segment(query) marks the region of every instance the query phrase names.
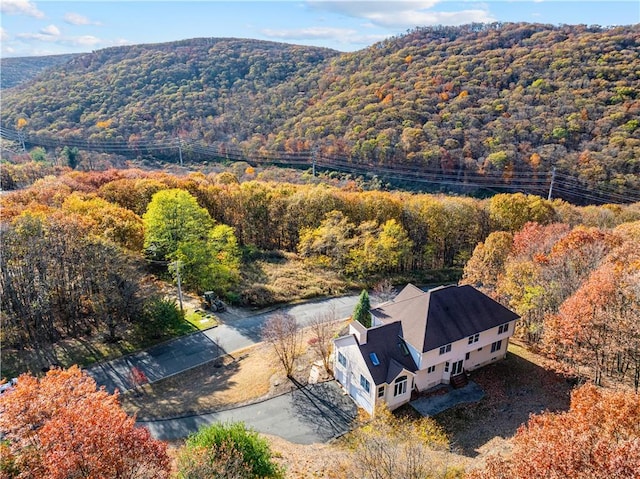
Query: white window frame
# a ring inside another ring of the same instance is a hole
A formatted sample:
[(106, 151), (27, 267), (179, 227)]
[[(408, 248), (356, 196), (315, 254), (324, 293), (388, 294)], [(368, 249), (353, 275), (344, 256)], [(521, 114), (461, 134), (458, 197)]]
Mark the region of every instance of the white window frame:
[(491, 344), (491, 353), (501, 350), (502, 344), (502, 340), (499, 340)]
[(498, 334), (502, 334), (508, 332), (509, 328), (509, 323), (505, 323), (505, 324), (499, 326), (498, 330)]
[(368, 393), (370, 393), (370, 383), (366, 377), (364, 377), (361, 373), (360, 378), (360, 387)]
[(468, 340), (468, 344), (470, 345), (475, 343), (479, 341), (479, 333), (476, 333), (476, 334), (469, 337)]
[(397, 378), (394, 382), (394, 397), (395, 397), (406, 394), (407, 389), (408, 377), (405, 375)]
[(341, 366), (346, 368), (347, 364), (347, 358), (340, 352), (338, 352), (338, 362)]
[(439, 352), (440, 355), (446, 354), (446, 353), (450, 352), (452, 347), (451, 343), (448, 344), (440, 347)]
[(431, 373), (435, 372), (436, 366), (434, 365), (427, 367), (427, 374), (431, 374)]
[(383, 385), (378, 387), (377, 397), (379, 398), (383, 398), (385, 394), (385, 386)]

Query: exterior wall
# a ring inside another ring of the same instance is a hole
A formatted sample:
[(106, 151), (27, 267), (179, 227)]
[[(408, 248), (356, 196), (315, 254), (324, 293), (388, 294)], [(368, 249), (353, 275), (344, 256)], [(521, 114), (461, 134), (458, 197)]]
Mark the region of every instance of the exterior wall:
[[(358, 405), (371, 414), (373, 413), (377, 389), (370, 374), (362, 356), (356, 340), (354, 336), (345, 336), (334, 340), (335, 350), (333, 363), (335, 378), (345, 389)], [(361, 374), (369, 382), (370, 388), (368, 393), (361, 385), (360, 380)], [(339, 360), (339, 354), (342, 354), (346, 360), (346, 365), (342, 365)]]
[[(466, 337), (451, 344), (451, 350), (441, 355), (439, 353), (439, 348), (423, 353), (420, 365), (420, 370), (416, 376), (416, 380), (419, 390), (427, 389), (441, 383), (449, 383), (452, 372), (453, 364), (461, 360), (463, 361), (463, 371), (470, 371), (497, 360), (505, 358), (509, 337), (514, 333), (515, 321), (510, 321), (508, 325), (507, 331), (498, 335), (499, 326), (479, 333), (478, 341), (469, 345), (469, 338)], [(502, 339), (501, 349), (491, 352), (491, 345)], [(427, 373), (428, 368), (435, 365), (435, 371)], [(449, 371), (445, 371), (445, 365), (449, 361)], [(469, 359), (465, 358), (469, 352)]]
[(403, 372), (398, 375), (398, 377), (407, 376), (406, 392), (394, 397), (395, 387), (395, 381), (390, 384), (386, 385), (384, 398), (387, 405), (390, 410), (393, 410), (400, 406), (409, 402), (411, 398), (411, 394), (414, 384), (414, 379), (413, 374), (403, 369)]

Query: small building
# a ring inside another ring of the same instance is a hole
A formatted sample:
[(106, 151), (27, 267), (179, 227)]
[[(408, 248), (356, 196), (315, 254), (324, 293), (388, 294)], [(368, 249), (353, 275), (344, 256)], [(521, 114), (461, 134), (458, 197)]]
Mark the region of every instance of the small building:
[(515, 323), (519, 316), (478, 290), (468, 285), (460, 286), (454, 285), (435, 288), (426, 292), (409, 283), (394, 299), (371, 310), (372, 325), (369, 329), (354, 321), (350, 324), (348, 335), (335, 339), (334, 370), (336, 379), (359, 406), (372, 414), (378, 402), (384, 402), (392, 410), (410, 401), (412, 392), (420, 392), (441, 384), (454, 383), (465, 378), (467, 372), (506, 357), (508, 342), (514, 331)]

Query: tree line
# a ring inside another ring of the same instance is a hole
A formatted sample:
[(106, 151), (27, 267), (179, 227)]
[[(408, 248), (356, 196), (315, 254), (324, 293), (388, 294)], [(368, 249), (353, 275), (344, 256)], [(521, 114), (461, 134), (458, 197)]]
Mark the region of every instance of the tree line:
[(543, 224), (529, 222), (519, 231), (494, 231), (474, 249), (474, 253), (465, 267), (463, 281), (481, 288), (515, 310), (521, 316), (519, 335), (532, 346), (550, 357), (559, 361), (574, 375), (590, 378), (597, 385), (609, 382), (616, 384), (632, 384), (636, 391), (640, 390), (640, 329), (637, 319), (640, 308), (640, 222), (634, 221), (611, 228), (576, 226), (560, 223)]

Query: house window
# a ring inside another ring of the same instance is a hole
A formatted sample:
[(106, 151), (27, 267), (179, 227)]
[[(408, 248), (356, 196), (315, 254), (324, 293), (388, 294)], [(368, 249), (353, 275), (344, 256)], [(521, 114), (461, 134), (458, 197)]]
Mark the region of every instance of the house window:
[(470, 358), (470, 352), (467, 352), (465, 356), (465, 360), (469, 360)]
[(444, 368), (444, 373), (449, 372), (449, 368), (450, 364), (449, 362), (446, 362)]
[(346, 358), (342, 353), (338, 352), (338, 363), (344, 367), (346, 367), (347, 362)]
[(498, 329), (498, 334), (506, 333), (508, 330), (509, 325), (507, 322), (506, 324), (500, 325)]
[(491, 347), (491, 351), (492, 353), (501, 349), (502, 341), (503, 340), (500, 340), (493, 343), (492, 343)]
[(479, 333), (478, 333), (474, 335), (473, 335), (468, 338), (468, 344), (472, 344), (479, 341)]
[(362, 375), (360, 375), (360, 384), (363, 389), (368, 393), (370, 392), (370, 382)]
[(447, 345), (440, 347), (439, 352), (440, 355), (442, 355), (446, 353), (451, 351), (451, 344), (447, 344)]
[(427, 373), (430, 374), (434, 372), (435, 372), (436, 367), (434, 364), (433, 366), (429, 366), (427, 369)]
[(380, 386), (378, 389), (378, 395), (377, 393), (378, 398), (380, 398), (384, 397), (385, 388), (384, 386)]
[(394, 396), (398, 396), (406, 393), (407, 387), (407, 376), (405, 375), (406, 376), (401, 376), (396, 379), (394, 385)]
[(398, 346), (404, 356), (408, 356), (409, 355), (409, 351), (407, 345), (402, 341), (401, 340), (398, 344)]

